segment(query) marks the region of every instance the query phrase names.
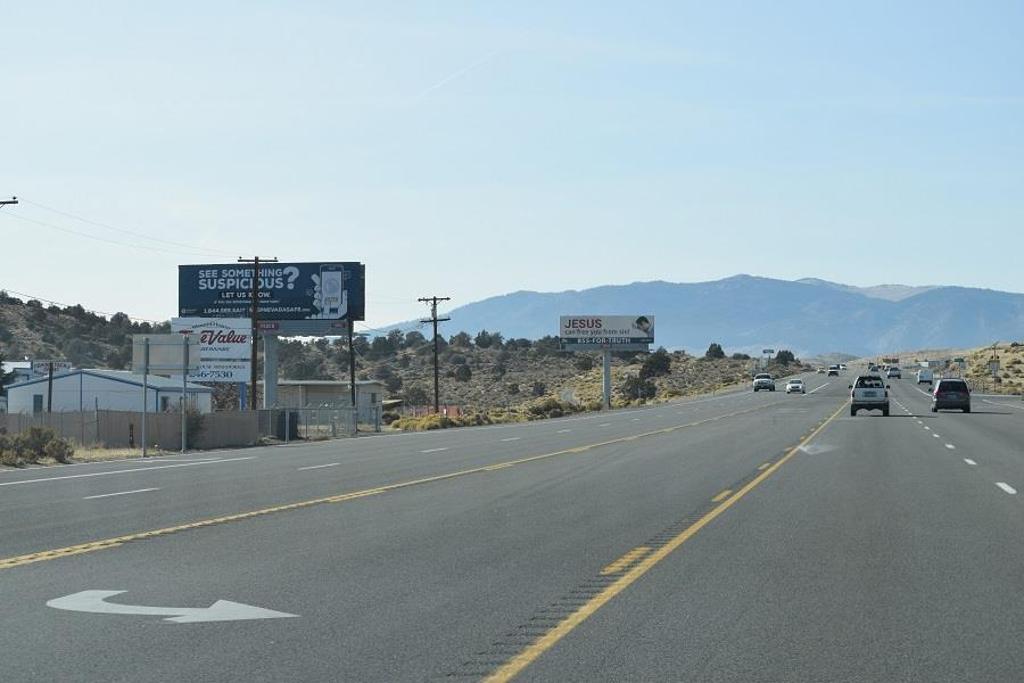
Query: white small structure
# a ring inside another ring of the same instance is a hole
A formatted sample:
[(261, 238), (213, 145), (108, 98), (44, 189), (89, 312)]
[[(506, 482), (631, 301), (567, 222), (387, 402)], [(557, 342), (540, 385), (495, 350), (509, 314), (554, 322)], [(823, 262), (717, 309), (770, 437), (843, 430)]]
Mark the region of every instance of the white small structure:
[[(142, 411), (143, 377), (127, 371), (100, 369), (78, 369), (53, 375), (51, 396), (47, 377), (36, 378), (6, 386), (9, 413), (38, 413), (47, 411), (48, 400), (52, 402), (50, 409), (54, 412), (68, 412), (98, 409), (105, 410)], [(172, 412), (178, 410), (182, 390), (181, 381), (149, 374), (147, 382), (146, 400), (147, 410), (151, 412)], [(212, 388), (189, 383), (186, 388), (186, 398), (188, 405), (202, 413), (212, 412)]]
[[(351, 406), (351, 396), (350, 383), (346, 381), (324, 380), (278, 380), (278, 407), (289, 408), (338, 408)], [(356, 401), (360, 422), (373, 424), (380, 419), (385, 388), (384, 383), (374, 380), (356, 380)]]

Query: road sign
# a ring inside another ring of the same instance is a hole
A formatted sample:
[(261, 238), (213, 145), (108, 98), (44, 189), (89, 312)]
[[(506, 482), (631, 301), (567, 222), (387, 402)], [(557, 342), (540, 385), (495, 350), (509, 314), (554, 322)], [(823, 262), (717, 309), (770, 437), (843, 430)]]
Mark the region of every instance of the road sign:
[(774, 349), (764, 349), (763, 348), (762, 353), (768, 355), (772, 355), (776, 352)]
[(33, 360), (31, 363), (31, 373), (38, 375), (48, 375), (50, 371), (50, 366), (52, 363), (52, 370), (55, 375), (61, 373), (70, 371), (73, 367), (71, 361), (59, 360)]
[(989, 370), (992, 377), (997, 377), (1000, 369), (1000, 361), (997, 359), (991, 359), (988, 364)]
[[(365, 311), (365, 266), (357, 262), (318, 262), (314, 263), (273, 263), (260, 266), (258, 316), (261, 321), (275, 322), (301, 322), (303, 328), (329, 334), (340, 321), (363, 320)], [(179, 265), (179, 315), (183, 317), (226, 318), (250, 317), (254, 267), (236, 264)], [(288, 333), (290, 325), (285, 324), (278, 329)]]
[(88, 613), (167, 617), (165, 621), (177, 623), (187, 623), (282, 618), (297, 617), (298, 615), (281, 612), (224, 600), (219, 600), (205, 608), (185, 608), (129, 605), (106, 602), (106, 599), (126, 592), (119, 590), (87, 590), (47, 601), (46, 606), (62, 610)]

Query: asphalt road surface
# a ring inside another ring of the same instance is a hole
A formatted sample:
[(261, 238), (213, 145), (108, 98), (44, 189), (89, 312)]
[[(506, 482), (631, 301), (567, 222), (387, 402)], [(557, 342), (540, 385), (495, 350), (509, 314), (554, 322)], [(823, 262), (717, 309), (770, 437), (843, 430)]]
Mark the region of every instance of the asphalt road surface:
[(841, 378), (807, 375), (807, 395), (742, 392), (639, 409), (514, 425), (197, 454), (181, 457), (0, 472), (0, 679), (7, 681), (898, 681), (1024, 680), (1024, 545), (1024, 454), (1024, 402), (976, 395), (972, 414), (929, 412), (929, 399), (909, 380), (892, 380), (893, 415), (848, 414), (849, 372)]

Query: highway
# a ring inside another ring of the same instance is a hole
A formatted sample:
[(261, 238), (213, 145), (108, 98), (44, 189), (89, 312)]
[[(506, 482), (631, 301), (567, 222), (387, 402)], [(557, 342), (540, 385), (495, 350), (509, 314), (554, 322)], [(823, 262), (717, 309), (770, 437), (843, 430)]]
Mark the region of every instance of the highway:
[(806, 374), (807, 395), (742, 391), (643, 408), (528, 423), (71, 466), (0, 471), (0, 637), (4, 681), (900, 681), (1024, 680), (1022, 579), (1024, 574), (1024, 402), (976, 395), (972, 414), (929, 412), (929, 399), (909, 380), (891, 380), (892, 414), (849, 415), (847, 385), (857, 369), (842, 377)]

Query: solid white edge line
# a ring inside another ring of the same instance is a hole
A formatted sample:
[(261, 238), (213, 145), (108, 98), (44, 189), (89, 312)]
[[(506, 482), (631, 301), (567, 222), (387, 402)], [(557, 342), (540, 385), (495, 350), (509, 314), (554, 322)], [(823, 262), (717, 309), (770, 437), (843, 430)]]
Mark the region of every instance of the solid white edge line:
[(1011, 495), (1015, 495), (1017, 492), (1014, 488), (1004, 482), (996, 482), (996, 485), (1005, 492)]
[(302, 467), (296, 469), (296, 471), (300, 471), (317, 469), (331, 467), (341, 465), (337, 462), (333, 462), (335, 463), (330, 463), (318, 465)]
[(209, 461), (182, 463), (149, 467), (134, 468), (123, 470), (118, 470), (63, 476), (20, 480), (7, 482), (0, 482), (0, 486), (10, 486), (62, 480), (94, 477), (143, 472), (158, 470), (225, 463), (255, 459), (257, 456), (247, 456), (245, 457), (232, 458)]
[(146, 488), (135, 490), (96, 495), (83, 497), (83, 500), (90, 500), (110, 497), (126, 495), (144, 492), (158, 491), (160, 488)]

